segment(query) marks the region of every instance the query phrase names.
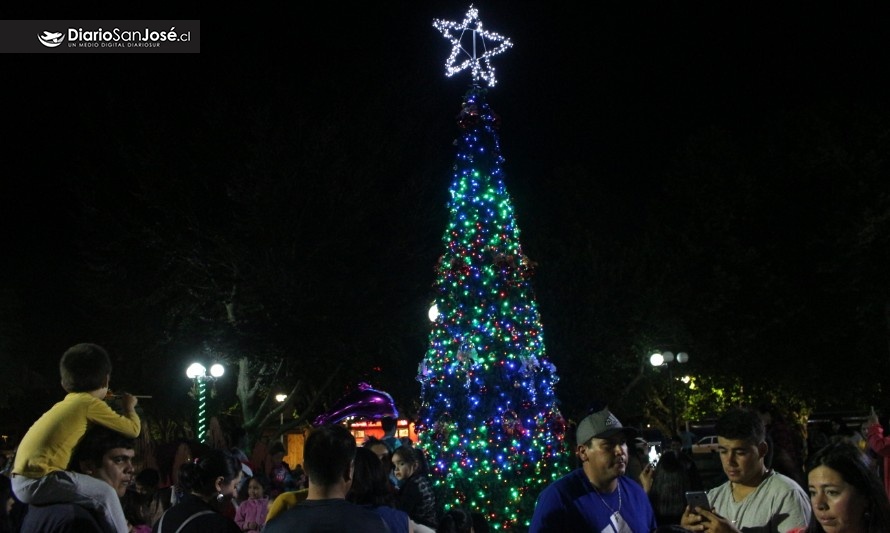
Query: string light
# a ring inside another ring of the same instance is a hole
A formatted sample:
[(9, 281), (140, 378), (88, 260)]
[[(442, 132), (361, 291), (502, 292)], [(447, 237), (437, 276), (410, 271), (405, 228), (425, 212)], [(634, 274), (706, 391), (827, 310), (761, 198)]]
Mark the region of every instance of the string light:
[[(484, 80), (490, 88), (496, 85), (495, 70), (490, 61), (491, 57), (502, 53), (513, 46), (510, 39), (499, 34), (483, 30), (483, 25), (478, 16), (478, 10), (472, 4), (461, 23), (439, 19), (433, 21), (434, 27), (442, 33), (452, 44), (452, 50), (446, 62), (446, 76), (450, 77), (466, 69), (470, 69), (474, 85), (478, 84), (480, 80)], [(472, 159), (472, 152), (458, 153), (457, 160)], [(468, 50), (462, 44), (464, 38), (468, 32), (471, 39)], [(493, 48), (488, 48), (486, 41), (498, 45)], [(475, 137), (469, 136), (469, 142), (476, 141)], [(464, 58), (462, 62), (456, 64), (459, 57)], [(478, 152), (483, 153), (485, 148), (481, 147)]]
[(450, 192), (448, 225), (443, 235), (444, 252), (436, 268), (435, 292), (436, 320), (431, 323), (430, 344), (416, 376), (421, 385), (421, 409), (417, 427), (422, 447), (430, 453), (431, 477), (443, 503), (468, 507), (485, 515), (494, 529), (527, 529), (537, 496), (544, 487), (568, 471), (564, 437), (564, 421), (558, 409), (555, 388), (558, 378), (555, 368), (546, 357), (543, 330), (531, 282), (535, 264), (523, 254), (511, 201), (504, 183), (496, 116), (485, 100), (485, 90), (475, 86), (465, 96), (458, 122), (461, 129)]

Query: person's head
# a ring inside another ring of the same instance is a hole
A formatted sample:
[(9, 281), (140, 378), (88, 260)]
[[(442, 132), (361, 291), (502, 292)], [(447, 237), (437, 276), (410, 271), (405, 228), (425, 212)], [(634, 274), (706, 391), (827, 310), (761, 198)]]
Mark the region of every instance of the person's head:
[(248, 499), (258, 500), (263, 498), (265, 495), (265, 488), (260, 480), (256, 477), (251, 477), (247, 485), (247, 495)]
[(765, 428), (762, 420), (757, 411), (736, 407), (728, 410), (719, 418), (715, 426), (715, 431), (718, 438), (718, 451), (724, 472), (730, 481), (747, 486), (757, 486), (766, 472), (765, 459), (768, 449), (765, 439)]
[(675, 435), (671, 437), (670, 446), (671, 450), (678, 454), (682, 451), (682, 441), (681, 436)]
[(363, 442), (362, 447), (370, 450), (375, 453), (379, 460), (383, 461), (387, 456), (388, 458), (391, 451), (388, 445), (384, 442), (376, 437), (370, 436)]
[(653, 508), (659, 516), (678, 516), (682, 514), (686, 505), (685, 492), (692, 489), (690, 475), (678, 455), (674, 453), (664, 453), (661, 457), (653, 475), (651, 487), (648, 496)]
[(764, 426), (769, 426), (773, 421), (775, 416), (776, 410), (774, 405), (770, 402), (761, 402), (756, 406), (756, 411), (763, 422)]
[(375, 506), (388, 504), (389, 494), (387, 473), (384, 469), (383, 465), (374, 452), (366, 447), (361, 447), (356, 450), (352, 483), (347, 499), (359, 505), (371, 505)]
[(135, 477), (135, 489), (137, 493), (149, 496), (153, 495), (157, 491), (160, 481), (160, 475), (158, 470), (154, 468), (143, 468)]
[(269, 450), (269, 455), (274, 463), (280, 463), (283, 459), (286, 454), (284, 446), (280, 441), (276, 441), (276, 442), (272, 444)]
[(357, 447), (353, 436), (346, 428), (340, 425), (332, 424), (314, 428), (306, 439), (304, 447), (304, 467), (307, 473), (310, 486), (328, 487), (342, 483), (350, 484), (352, 477), (352, 466)]
[(591, 414), (584, 418), (578, 425), (576, 432), (576, 453), (588, 478), (596, 485), (609, 484), (625, 473), (628, 458), (627, 441), (636, 437), (637, 433), (633, 428), (625, 428), (615, 416), (606, 408)]
[(116, 490), (119, 496), (123, 496), (129, 486), (134, 474), (135, 440), (110, 429), (100, 426), (93, 426), (85, 434), (74, 451), (68, 469), (105, 481)]
[(396, 419), (390, 416), (384, 416), (381, 420), (381, 426), (386, 436), (390, 436), (394, 434), (397, 426), (397, 422)]
[(890, 531), (890, 506), (880, 478), (869, 466), (868, 459), (855, 444), (840, 439), (829, 444), (815, 453), (808, 463), (808, 484), (813, 514), (808, 532), (831, 533), (873, 533)]
[(469, 533), (474, 532), (474, 525), (472, 516), (470, 512), (460, 507), (452, 507), (441, 518), (437, 529), (437, 533)]
[(89, 343), (83, 343), (72, 346), (64, 353), (60, 361), (61, 386), (68, 392), (89, 392), (107, 388), (111, 371), (111, 365), (110, 358), (106, 350), (97, 345)]
[(392, 455), (392, 462), (396, 479), (402, 483), (407, 480), (416, 473), (423, 473), (422, 463), (423, 459), (421, 450), (410, 446), (401, 446), (394, 451)]
[(235, 498), (237, 486), (242, 474), (241, 462), (226, 450), (211, 449), (192, 462), (188, 462), (181, 465), (179, 473), (179, 483), (182, 489), (195, 495), (206, 501), (220, 500)]

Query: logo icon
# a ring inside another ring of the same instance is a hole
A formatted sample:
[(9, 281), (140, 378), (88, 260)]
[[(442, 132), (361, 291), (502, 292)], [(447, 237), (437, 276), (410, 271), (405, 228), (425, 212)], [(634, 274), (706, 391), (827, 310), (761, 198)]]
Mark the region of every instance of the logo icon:
[(47, 47), (52, 48), (59, 46), (63, 42), (64, 38), (62, 32), (54, 32), (44, 31), (42, 36), (38, 34), (38, 39), (43, 45)]

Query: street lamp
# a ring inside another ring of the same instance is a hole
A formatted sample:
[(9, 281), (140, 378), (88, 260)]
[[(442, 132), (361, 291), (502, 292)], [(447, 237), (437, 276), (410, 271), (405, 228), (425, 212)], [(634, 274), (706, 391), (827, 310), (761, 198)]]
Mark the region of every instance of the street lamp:
[(214, 381), (224, 374), (224, 367), (220, 364), (216, 363), (211, 366), (209, 376), (207, 370), (202, 364), (195, 362), (190, 365), (186, 371), (186, 376), (195, 381), (196, 398), (198, 403), (197, 418), (197, 437), (200, 442), (206, 443), (207, 439), (207, 420), (206, 409), (207, 405), (206, 396), (207, 382)]
[(431, 322), (436, 322), (440, 314), (437, 303), (434, 301), (428, 311), (428, 317)]
[(690, 356), (685, 352), (680, 352), (675, 355), (668, 350), (663, 352), (656, 352), (651, 355), (649, 360), (651, 365), (655, 367), (667, 366), (669, 375), (669, 393), (671, 401), (671, 430), (675, 435), (678, 434), (676, 411), (676, 399), (674, 391), (672, 367), (671, 363), (675, 361), (681, 364), (688, 362)]
[[(283, 394), (284, 393), (280, 393), (275, 395), (275, 399), (279, 404), (284, 402), (287, 399), (287, 395)], [(284, 426), (283, 425), (283, 420), (284, 414), (283, 409), (280, 413), (280, 425)]]

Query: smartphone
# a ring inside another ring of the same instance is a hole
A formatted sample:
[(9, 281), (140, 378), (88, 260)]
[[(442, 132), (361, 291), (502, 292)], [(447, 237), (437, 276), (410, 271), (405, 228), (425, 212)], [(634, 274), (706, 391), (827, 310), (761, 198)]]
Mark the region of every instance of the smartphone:
[(653, 468), (657, 466), (661, 454), (657, 452), (656, 446), (651, 446), (649, 452), (648, 460), (650, 464)]
[(687, 503), (693, 511), (697, 507), (711, 511), (711, 506), (708, 500), (707, 493), (703, 491), (687, 491), (685, 494)]

